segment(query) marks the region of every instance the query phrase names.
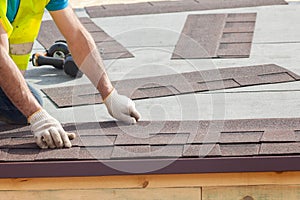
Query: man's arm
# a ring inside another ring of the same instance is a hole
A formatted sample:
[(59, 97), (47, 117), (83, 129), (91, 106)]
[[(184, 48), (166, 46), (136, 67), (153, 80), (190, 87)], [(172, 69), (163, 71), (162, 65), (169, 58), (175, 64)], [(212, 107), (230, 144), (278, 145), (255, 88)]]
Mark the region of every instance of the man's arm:
[(82, 72), (86, 74), (93, 84), (99, 91), (104, 99), (106, 98), (113, 89), (113, 87), (105, 71), (103, 63), (93, 39), (86, 29), (83, 26), (75, 14), (70, 6), (64, 8), (66, 9), (55, 11), (51, 11), (50, 13), (57, 26), (66, 39), (73, 58), (76, 63), (79, 67)]
[(108, 77), (102, 60), (95, 43), (89, 32), (85, 29), (79, 20), (70, 6), (69, 6), (64, 9), (56, 11), (51, 11), (50, 13), (52, 17), (60, 31), (66, 39), (71, 53), (74, 60), (82, 72), (87, 75), (87, 76), (100, 93), (109, 112), (113, 117), (119, 120), (129, 123), (135, 123), (140, 119), (140, 115), (136, 109), (133, 101), (124, 96), (118, 94), (116, 90), (113, 87)]
[(41, 107), (37, 101), (31, 93), (27, 85), (23, 76), (9, 55), (9, 47), (7, 34), (0, 24), (0, 70), (1, 76), (0, 81), (0, 85), (3, 90), (8, 97), (14, 104), (27, 118), (37, 111), (41, 109)]
[(66, 133), (61, 126), (59, 122), (52, 117), (44, 110), (42, 108), (30, 91), (22, 74), (9, 55), (9, 50), (8, 37), (6, 32), (0, 23), (0, 86), (4, 92), (7, 96), (20, 111), (28, 118), (31, 125), (31, 130), (35, 137), (37, 145), (42, 148), (47, 148), (64, 147), (71, 147), (71, 144), (69, 138), (73, 138), (76, 136), (72, 133)]

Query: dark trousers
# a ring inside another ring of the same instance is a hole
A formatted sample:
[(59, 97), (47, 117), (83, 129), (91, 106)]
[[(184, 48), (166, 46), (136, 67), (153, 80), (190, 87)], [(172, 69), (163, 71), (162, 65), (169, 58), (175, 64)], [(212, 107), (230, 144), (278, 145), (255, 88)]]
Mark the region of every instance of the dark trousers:
[[(25, 125), (28, 123), (27, 120), (26, 116), (23, 115), (13, 104), (5, 94), (0, 87), (0, 121), (2, 121), (11, 124), (20, 124)], [(40, 104), (43, 105), (42, 98), (39, 93), (38, 91), (28, 84), (28, 86), (31, 92)]]

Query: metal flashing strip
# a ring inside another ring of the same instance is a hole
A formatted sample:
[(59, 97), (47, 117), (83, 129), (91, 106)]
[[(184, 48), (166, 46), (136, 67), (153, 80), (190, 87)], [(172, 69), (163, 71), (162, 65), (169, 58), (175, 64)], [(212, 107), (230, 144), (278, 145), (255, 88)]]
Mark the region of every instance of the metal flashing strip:
[[(236, 157), (230, 158), (213, 158), (207, 159), (203, 158), (195, 159), (179, 159), (171, 161), (167, 159), (153, 160), (133, 160), (111, 161), (99, 161), (95, 160), (77, 161), (59, 161), (37, 162), (30, 162), (0, 163), (0, 178), (31, 178), (54, 177), (78, 177), (101, 176), (130, 175), (137, 175), (174, 174), (210, 173), (227, 173), (250, 172), (273, 172), (296, 171), (300, 171), (300, 158), (299, 154), (294, 156), (281, 156), (259, 157), (244, 157), (240, 158)], [(145, 166), (152, 167), (156, 167), (158, 162), (172, 163), (164, 168), (157, 170), (143, 173), (141, 172), (133, 173), (123, 172), (108, 166), (113, 166), (111, 165), (139, 170)]]

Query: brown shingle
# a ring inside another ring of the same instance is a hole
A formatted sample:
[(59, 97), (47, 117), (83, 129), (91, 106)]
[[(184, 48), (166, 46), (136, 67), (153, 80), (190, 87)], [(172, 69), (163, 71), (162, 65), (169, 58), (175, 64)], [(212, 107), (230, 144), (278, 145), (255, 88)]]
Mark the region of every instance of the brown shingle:
[(281, 154), (285, 155), (294, 154), (300, 154), (300, 143), (263, 143), (261, 146), (261, 148), (259, 154), (266, 155), (276, 155)]
[(222, 36), (221, 40), (219, 41), (222, 43), (251, 43), (253, 38), (253, 33), (224, 33)]
[(21, 125), (23, 126), (17, 125), (0, 125), (0, 139), (3, 138), (20, 137), (27, 137), (32, 136), (32, 134), (29, 126), (27, 126)]
[[(213, 90), (234, 88), (241, 86), (234, 80), (232, 79), (225, 79), (227, 80), (217, 81), (208, 81), (203, 83), (199, 83), (197, 84), (202, 85), (204, 86), (200, 87), (201, 88), (207, 87), (207, 90), (211, 91)], [(197, 91), (201, 91), (201, 89), (199, 90), (195, 90)]]
[(177, 158), (182, 157), (183, 153), (183, 150), (184, 146), (182, 145), (162, 145), (160, 146), (151, 146), (151, 157), (161, 157), (159, 158), (168, 157), (175, 157)]
[(8, 148), (9, 144), (10, 144), (11, 138), (9, 137), (7, 138), (0, 138), (0, 148), (3, 149)]
[(217, 57), (217, 51), (220, 37), (221, 38), (226, 16), (226, 14), (209, 14), (207, 15), (189, 15), (186, 22), (181, 35), (175, 48), (172, 58), (208, 58)]
[(178, 42), (176, 45), (172, 58), (215, 58), (219, 57), (224, 58), (232, 58), (249, 57), (250, 53), (256, 18), (256, 13), (238, 13), (236, 14), (225, 14), (189, 15), (186, 22)]
[(295, 140), (296, 142), (300, 142), (300, 130), (295, 130), (294, 134), (295, 132)]
[[(88, 30), (86, 31), (90, 32), (98, 47), (100, 52), (104, 53), (102, 56), (103, 59), (111, 59), (126, 58), (130, 58), (134, 56), (128, 51), (128, 50), (115, 40), (106, 33), (91, 20), (88, 18), (78, 18), (83, 22), (83, 26)], [(38, 37), (38, 41), (47, 49), (51, 47), (57, 40), (64, 40), (64, 38), (52, 20), (46, 20), (48, 21), (43, 21), (41, 27)]]
[[(225, 26), (223, 30), (223, 33), (245, 33), (245, 32), (249, 33), (253, 33), (254, 31), (255, 25), (255, 21), (251, 22), (226, 22)], [(242, 17), (242, 14), (241, 15)]]
[(81, 17), (80, 16), (79, 21), (83, 24), (93, 23), (93, 22), (90, 18), (86, 17)]
[(19, 148), (23, 149), (28, 148), (32, 149), (37, 148), (39, 147), (37, 146), (34, 138), (33, 136), (31, 137), (15, 138), (11, 138), (10, 143), (8, 145), (9, 148)]
[(292, 142), (296, 141), (294, 130), (282, 129), (278, 128), (280, 129), (274, 129), (276, 130), (269, 129), (265, 131), (261, 139), (262, 142)]
[[(92, 6), (86, 7), (86, 11), (91, 18), (107, 17), (118, 16), (137, 15), (146, 14), (153, 14), (175, 12), (191, 11), (204, 10), (209, 10), (220, 9), (233, 8), (248, 7), (270, 5), (277, 5), (288, 4), (282, 0), (225, 0), (227, 1), (221, 0), (178, 0), (176, 1), (161, 1), (147, 2), (127, 4), (117, 4), (96, 6)], [(252, 15), (248, 15), (246, 20), (250, 20), (254, 17)], [(234, 15), (231, 15), (232, 20), (235, 20)]]
[[(172, 95), (176, 95), (220, 89), (235, 88), (243, 86), (277, 83), (282, 82), (288, 82), (300, 80), (300, 77), (294, 73), (286, 69), (273, 64), (261, 65), (220, 69), (190, 72), (181, 74), (175, 74), (144, 78), (122, 80), (113, 82), (120, 94), (128, 96), (134, 99), (152, 98)], [(71, 86), (43, 89), (47, 96), (60, 107), (66, 107), (91, 104), (102, 103), (102, 101), (99, 94), (91, 84), (86, 84), (75, 87)]]
[(245, 57), (249, 57), (251, 49), (251, 43), (220, 43), (220, 45), (218, 51), (218, 57), (223, 58), (232, 58), (237, 57), (235, 58)]
[(72, 148), (54, 149), (44, 149), (40, 150), (40, 152), (36, 155), (35, 160), (71, 160), (78, 159), (79, 157), (79, 152), (80, 148), (78, 147), (74, 147)]
[(88, 32), (93, 33), (99, 32), (103, 32), (104, 31), (97, 26), (97, 25), (92, 22), (91, 23), (87, 23), (83, 24), (84, 26), (88, 31)]
[(140, 145), (138, 146), (115, 146), (112, 153), (111, 158), (114, 159), (121, 159), (128, 158), (132, 159), (137, 158), (149, 157), (150, 155), (150, 146), (148, 145)]
[[(113, 53), (123, 53), (127, 52), (126, 48), (124, 47), (119, 43), (118, 43), (114, 40), (105, 40), (107, 41), (100, 42), (96, 42), (96, 45), (100, 50), (102, 57), (106, 55), (106, 54)], [(115, 57), (118, 58), (120, 57)]]
[(8, 149), (0, 149), (0, 161), (6, 161), (7, 159), (7, 155)]
[[(158, 132), (163, 133), (182, 133), (187, 131), (184, 126), (185, 126), (185, 122), (183, 121), (164, 121), (166, 122), (162, 122), (158, 125), (157, 126), (160, 131)], [(157, 122), (156, 122), (157, 124), (159, 123)]]
[[(300, 119), (296, 118), (289, 119), (261, 119), (206, 121), (142, 121), (133, 126), (119, 125), (115, 122), (81, 123), (83, 130), (89, 127), (96, 129), (110, 130), (107, 135), (88, 135), (78, 136), (85, 138), (90, 147), (85, 147), (81, 144), (70, 149), (52, 149), (42, 150), (37, 147), (26, 146), (28, 142), (32, 144), (32, 137), (16, 138), (8, 139), (0, 149), (1, 170), (0, 177), (15, 176), (10, 170), (18, 170), (16, 177), (41, 176), (41, 169), (47, 169), (45, 176), (57, 176), (57, 170), (58, 166), (71, 176), (78, 175), (109, 175), (125, 174), (126, 172), (120, 172), (110, 168), (111, 164), (115, 166), (125, 166), (130, 169), (138, 165), (151, 168), (165, 163), (169, 164), (155, 171), (144, 170), (140, 173), (179, 173), (224, 172), (265, 171), (274, 171), (299, 170), (300, 147), (299, 142)], [(131, 137), (147, 136), (149, 140), (144, 144), (134, 142)], [(69, 132), (79, 128), (73, 124), (65, 124)], [(112, 143), (116, 136), (121, 141), (118, 145)], [(0, 129), (0, 135), (3, 131), (9, 136), (9, 130)], [(85, 167), (92, 171), (85, 172), (81, 170)], [(116, 130), (123, 131), (117, 134), (112, 135)], [(103, 141), (103, 137), (109, 138), (107, 143)], [(106, 161), (104, 163), (96, 161), (97, 159)], [(27, 129), (20, 129), (23, 133)], [(125, 140), (125, 136), (132, 136)], [(28, 170), (22, 173), (23, 168)], [(60, 174), (61, 177), (67, 174)], [(12, 128), (12, 133), (16, 130)]]
[(260, 142), (260, 140), (263, 134), (263, 131), (260, 132), (256, 131), (242, 132), (243, 131), (239, 132), (222, 132), (220, 135), (220, 143), (256, 143)]
[(40, 151), (41, 150), (37, 148), (33, 149), (22, 149), (18, 148), (14, 149), (13, 148), (8, 150), (6, 161), (34, 161), (38, 155)]
[(155, 87), (139, 88), (140, 92), (145, 93), (142, 95), (150, 98), (152, 97), (163, 96), (167, 96), (179, 94), (180, 92), (177, 90), (172, 86), (157, 86)]
[(131, 52), (125, 51), (124, 49), (122, 50), (120, 51), (122, 52), (108, 52), (101, 54), (102, 59), (106, 60), (107, 58), (107, 60), (111, 59), (115, 59), (130, 58), (134, 56), (130, 53)]
[(260, 146), (260, 144), (225, 144), (221, 144), (220, 147), (221, 155), (224, 156), (251, 156), (258, 155)]
[(281, 80), (286, 80), (291, 81), (296, 80), (291, 76), (288, 74), (290, 73), (284, 72), (283, 73), (279, 73), (265, 74), (259, 75), (260, 78), (263, 79), (264, 82), (269, 83), (279, 83), (283, 81)]
[(87, 159), (110, 159), (112, 154), (113, 149), (112, 145), (111, 147), (106, 146), (104, 147), (90, 147), (80, 148), (79, 154), (79, 158), (84, 160)]
[(102, 136), (81, 136), (80, 139), (82, 146), (86, 147), (90, 147), (95, 146), (95, 147), (104, 146), (113, 146), (116, 138), (116, 136), (108, 135), (104, 135)]
[(232, 14), (228, 14), (227, 17), (226, 22), (251, 22), (256, 21), (256, 13), (243, 13), (243, 17), (241, 19), (241, 15), (238, 13), (230, 13)]
[(187, 143), (192, 144), (201, 144), (214, 143), (218, 143), (220, 139), (220, 132), (218, 131), (214, 131), (207, 129), (201, 129), (191, 134), (190, 135), (188, 139)]
[(173, 134), (160, 134), (152, 135), (149, 140), (150, 141), (150, 145), (159, 145), (182, 144), (186, 144), (187, 141), (189, 137), (189, 134), (187, 133), (175, 133)]
[(149, 145), (149, 134), (137, 134), (131, 135), (133, 134), (129, 134), (123, 133), (125, 134), (119, 134), (116, 139), (115, 144), (116, 145), (128, 145), (126, 144), (135, 145)]
[(184, 146), (183, 157), (212, 157), (221, 156), (221, 154), (219, 144), (204, 144), (200, 145), (186, 145)]

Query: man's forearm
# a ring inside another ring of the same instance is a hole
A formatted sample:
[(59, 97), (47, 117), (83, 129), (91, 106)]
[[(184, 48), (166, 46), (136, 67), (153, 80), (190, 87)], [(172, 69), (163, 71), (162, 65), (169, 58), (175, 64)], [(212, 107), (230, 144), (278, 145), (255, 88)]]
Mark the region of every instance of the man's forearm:
[(102, 60), (95, 43), (93, 39), (86, 29), (82, 25), (79, 20), (70, 6), (62, 10), (49, 12), (51, 15), (60, 31), (66, 39), (73, 58), (81, 71), (86, 75), (98, 90), (101, 94), (108, 111), (111, 116), (117, 119), (129, 124), (134, 124), (142, 117), (136, 109), (133, 101), (127, 97), (119, 94), (113, 87), (108, 77)]
[(29, 89), (22, 74), (17, 67), (9, 55), (9, 50), (8, 38), (6, 33), (2, 26), (0, 26), (0, 82), (0, 86), (4, 92), (17, 108), (27, 117), (42, 108), (41, 107), (32, 94)]
[[(101, 94), (104, 99), (109, 95), (113, 88), (105, 70), (105, 68), (95, 43), (89, 32), (85, 29), (78, 19), (70, 6), (62, 10), (49, 12), (51, 15), (59, 29), (66, 39), (73, 58), (81, 71), (88, 77)], [(63, 19), (67, 19), (67, 23)]]
[(23, 76), (17, 67), (8, 54), (3, 48), (4, 47), (0, 47), (1, 48), (0, 57), (0, 71), (1, 75), (0, 80), (0, 85), (2, 89), (4, 92), (17, 108), (27, 117), (28, 117), (40, 109), (42, 108), (31, 93), (27, 85)]
[(70, 43), (69, 47), (75, 61), (78, 65), (80, 70), (88, 77), (101, 94), (104, 100), (107, 97), (113, 89), (113, 87), (110, 80), (109, 79), (104, 66), (102, 59), (94, 42), (89, 33), (84, 33), (87, 34), (83, 36), (78, 38), (78, 42), (76, 43)]

